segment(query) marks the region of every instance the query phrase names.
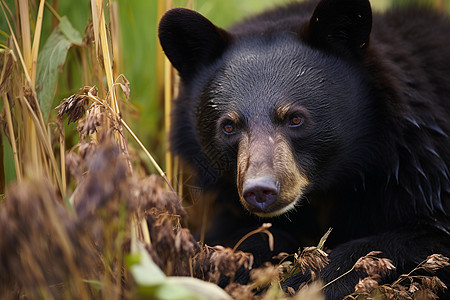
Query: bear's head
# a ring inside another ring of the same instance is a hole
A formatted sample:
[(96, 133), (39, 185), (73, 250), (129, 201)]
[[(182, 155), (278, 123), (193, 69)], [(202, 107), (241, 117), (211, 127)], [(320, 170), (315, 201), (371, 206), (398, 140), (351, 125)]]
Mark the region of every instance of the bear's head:
[(179, 73), (182, 81), (179, 101), (184, 103), (183, 111), (178, 110), (173, 122), (184, 123), (176, 128), (184, 128), (187, 136), (193, 131), (196, 135), (186, 137), (196, 143), (217, 172), (235, 182), (241, 203), (249, 211), (259, 216), (268, 217), (282, 214), (292, 209), (310, 194), (325, 192), (360, 174), (365, 156), (373, 154), (369, 136), (374, 134), (375, 109), (369, 80), (363, 69), (364, 54), (368, 46), (372, 20), (370, 4), (364, 0), (325, 0), (320, 2), (308, 20), (295, 20), (283, 30), (260, 32), (256, 34), (226, 31), (217, 27), (198, 13), (185, 9), (175, 9), (166, 13), (160, 23), (159, 36), (163, 50)]

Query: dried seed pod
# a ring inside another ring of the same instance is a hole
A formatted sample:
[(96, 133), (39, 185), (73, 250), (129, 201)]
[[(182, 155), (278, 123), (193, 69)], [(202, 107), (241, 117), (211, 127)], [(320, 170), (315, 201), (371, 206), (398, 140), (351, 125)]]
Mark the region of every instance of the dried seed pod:
[(97, 127), (101, 126), (103, 124), (104, 116), (102, 109), (102, 106), (94, 102), (86, 112), (86, 115), (84, 119), (79, 120), (79, 123), (77, 127), (77, 131), (79, 132), (80, 138), (83, 138), (82, 139), (88, 135), (91, 135), (97, 131)]
[(388, 270), (394, 270), (395, 268), (390, 259), (375, 257), (382, 253), (379, 251), (372, 251), (363, 257), (359, 258), (357, 262), (356, 262), (354, 266), (356, 270), (364, 272), (370, 276), (377, 274), (381, 274), (382, 275), (388, 272)]
[(309, 270), (311, 272), (311, 276), (314, 281), (317, 278), (318, 274), (329, 262), (328, 256), (325, 252), (321, 250), (316, 247), (305, 247), (296, 259), (300, 269), (302, 273), (304, 273)]
[(214, 265), (213, 273), (219, 273), (231, 278), (233, 278), (239, 268), (243, 267), (246, 269), (251, 269), (253, 264), (253, 254), (247, 253), (240, 251), (234, 251), (230, 248), (226, 248), (222, 246), (214, 246), (212, 248), (213, 252), (210, 258), (210, 262)]
[(378, 287), (381, 276), (378, 274), (374, 274), (374, 275), (366, 277), (358, 280), (360, 281), (356, 284), (355, 289), (355, 293), (360, 294), (368, 294), (372, 292), (376, 287)]
[(89, 101), (89, 93), (96, 97), (97, 93), (97, 89), (95, 86), (91, 87), (88, 86), (81, 88), (78, 92), (63, 100), (62, 103), (55, 108), (58, 112), (57, 116), (59, 120), (62, 120), (64, 114), (68, 114), (68, 124), (75, 122), (81, 118), (84, 114), (86, 109), (85, 108)]
[(433, 254), (429, 256), (428, 256), (426, 260), (421, 266), (424, 270), (428, 272), (433, 274), (433, 273), (442, 268), (450, 265), (449, 260), (450, 259), (446, 257), (441, 254)]
[(253, 270), (250, 273), (250, 278), (252, 282), (252, 285), (256, 287), (263, 287), (272, 283), (278, 282), (280, 279), (281, 274), (281, 270), (270, 263), (266, 262), (264, 266)]

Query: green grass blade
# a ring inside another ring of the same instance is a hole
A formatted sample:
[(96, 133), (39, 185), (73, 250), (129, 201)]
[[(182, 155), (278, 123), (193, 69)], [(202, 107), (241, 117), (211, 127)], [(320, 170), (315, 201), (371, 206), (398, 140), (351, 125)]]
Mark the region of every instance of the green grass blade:
[(59, 25), (55, 29), (49, 37), (39, 54), (37, 65), (37, 77), (36, 90), (41, 111), (45, 120), (48, 116), (50, 111), (53, 107), (53, 102), (56, 90), (58, 79), (58, 74), (65, 62), (69, 49), (75, 44), (82, 44), (82, 39), (80, 33), (75, 29), (72, 26), (68, 19), (65, 16), (61, 17)]

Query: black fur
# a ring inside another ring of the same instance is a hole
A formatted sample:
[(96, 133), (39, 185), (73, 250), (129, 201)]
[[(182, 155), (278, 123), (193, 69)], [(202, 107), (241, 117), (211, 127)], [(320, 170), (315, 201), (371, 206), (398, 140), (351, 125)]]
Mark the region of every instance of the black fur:
[[(180, 94), (174, 103), (170, 148), (196, 171), (201, 187), (218, 192), (219, 209), (206, 241), (232, 244), (250, 229), (267, 220), (273, 223), (277, 250), (294, 252), (299, 246), (315, 244), (328, 227), (335, 228), (326, 244), (332, 249), (329, 264), (322, 273), (323, 281), (330, 281), (350, 268), (358, 258), (373, 250), (381, 250), (398, 268), (383, 279), (388, 282), (400, 274), (407, 273), (430, 254), (439, 253), (450, 256), (449, 198), (450, 130), (450, 21), (444, 16), (430, 10), (409, 8), (372, 16), (369, 2), (365, 0), (323, 0), (317, 6), (315, 1), (290, 5), (272, 10), (239, 23), (226, 31), (218, 28), (198, 13), (176, 8), (165, 15), (160, 23), (159, 35), (163, 49), (181, 76)], [(237, 128), (258, 137), (278, 132), (289, 140), (299, 169), (310, 179), (295, 212), (268, 220), (249, 215), (241, 206), (236, 188), (236, 167), (240, 134), (224, 137), (221, 127), (225, 115), (236, 112), (240, 117)], [(294, 132), (273, 116), (273, 109), (287, 103), (306, 110), (305, 125)], [(357, 278), (355, 273), (338, 281), (326, 290), (327, 299), (338, 299), (353, 291)], [(257, 252), (257, 263), (269, 259), (273, 255), (265, 247), (264, 241), (255, 236), (240, 248)], [(450, 272), (447, 268), (438, 275), (450, 286)], [(288, 283), (296, 287), (303, 278), (297, 277)]]

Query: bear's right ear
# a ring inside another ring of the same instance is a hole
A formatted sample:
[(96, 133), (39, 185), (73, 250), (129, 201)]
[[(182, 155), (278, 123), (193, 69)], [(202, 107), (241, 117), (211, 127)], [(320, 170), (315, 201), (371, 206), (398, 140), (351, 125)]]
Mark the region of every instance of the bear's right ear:
[(305, 39), (313, 46), (342, 55), (361, 56), (367, 47), (369, 42), (372, 23), (372, 13), (369, 0), (321, 0), (318, 4), (312, 16), (305, 32), (304, 31)]
[(180, 8), (175, 8), (165, 13), (160, 22), (158, 36), (164, 52), (172, 64), (178, 71), (181, 77), (185, 80), (189, 80), (196, 72), (200, 67), (210, 64), (221, 55), (231, 40), (231, 36), (224, 30), (217, 27), (207, 19), (200, 14), (192, 10)]

